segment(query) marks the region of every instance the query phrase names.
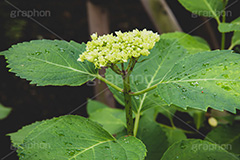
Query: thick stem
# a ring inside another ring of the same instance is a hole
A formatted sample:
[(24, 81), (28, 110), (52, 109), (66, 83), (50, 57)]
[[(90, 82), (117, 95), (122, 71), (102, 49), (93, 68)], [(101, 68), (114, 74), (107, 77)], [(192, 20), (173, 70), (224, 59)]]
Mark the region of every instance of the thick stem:
[(126, 116), (127, 126), (127, 131), (128, 135), (133, 135), (133, 121), (132, 112), (131, 95), (129, 93), (131, 92), (130, 83), (130, 79), (129, 74), (125, 72), (123, 76), (122, 75), (123, 80), (124, 90), (123, 95), (124, 93), (125, 107)]

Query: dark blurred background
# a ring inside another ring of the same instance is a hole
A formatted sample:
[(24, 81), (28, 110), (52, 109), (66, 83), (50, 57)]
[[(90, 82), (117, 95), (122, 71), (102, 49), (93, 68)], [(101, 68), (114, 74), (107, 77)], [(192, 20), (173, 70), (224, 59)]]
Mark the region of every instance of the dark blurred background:
[[(6, 119), (0, 121), (0, 158), (13, 160), (18, 159), (15, 152), (10, 154), (13, 150), (8, 136), (4, 136), (8, 133), (15, 132), (23, 126), (39, 121), (57, 116), (68, 114), (78, 107), (80, 107), (71, 114), (86, 116), (86, 99), (94, 97), (93, 87), (86, 85), (79, 87), (66, 87), (68, 86), (58, 87), (49, 86), (43, 87), (37, 87), (34, 85), (30, 85), (28, 81), (21, 79), (8, 71), (6, 62), (3, 56), (0, 56), (0, 103), (13, 109), (11, 113)], [(86, 0), (73, 0), (69, 1), (63, 0), (40, 1), (32, 0), (10, 0), (8, 1), (0, 1), (0, 51), (6, 50), (12, 45), (21, 42), (36, 39), (63, 39), (67, 41), (72, 40), (79, 42), (87, 42), (89, 39), (89, 27), (86, 3)], [(110, 33), (119, 30), (126, 31), (131, 30), (136, 28), (141, 29), (147, 28), (156, 32), (157, 30), (151, 20), (144, 8), (140, 0), (113, 0), (109, 1), (106, 0), (102, 1), (92, 1), (95, 5), (100, 5), (109, 11), (109, 25)], [(179, 4), (177, 0), (168, 0), (167, 3), (175, 15), (183, 31), (192, 35), (197, 35), (202, 37), (208, 41), (213, 49), (217, 48), (212, 43), (208, 33), (209, 31), (209, 25), (212, 26), (212, 34), (216, 34), (218, 46), (220, 43), (220, 35), (216, 29), (216, 22), (212, 19), (206, 24), (202, 24), (206, 19), (199, 17), (194, 17), (191, 13), (187, 11)], [(47, 16), (32, 16), (33, 19), (20, 15), (14, 15), (18, 9), (22, 10), (31, 11), (35, 10), (40, 11), (49, 11)], [(226, 18), (230, 21), (240, 16), (239, 7), (240, 9), (240, 3), (238, 2), (227, 9), (231, 11), (231, 15)], [(227, 34), (227, 47), (230, 43), (231, 34)]]

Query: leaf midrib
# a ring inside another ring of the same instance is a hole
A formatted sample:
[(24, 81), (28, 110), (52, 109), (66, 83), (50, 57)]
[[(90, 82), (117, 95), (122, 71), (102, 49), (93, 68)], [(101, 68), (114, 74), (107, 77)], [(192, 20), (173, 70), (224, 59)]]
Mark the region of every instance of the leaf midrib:
[(215, 12), (214, 12), (212, 8), (206, 0), (203, 0), (204, 2), (212, 13), (217, 20), (218, 17)]
[(97, 146), (107, 142), (111, 141), (113, 140), (108, 140), (106, 141), (100, 142), (89, 147), (78, 153), (72, 157), (67, 160), (73, 160), (71, 159), (75, 158), (81, 154)]
[(94, 77), (97, 75), (94, 74), (90, 74), (92, 73), (82, 71), (68, 66), (66, 66), (59, 64), (55, 63), (45, 60), (40, 59), (38, 58), (27, 56), (28, 57), (36, 60), (39, 61), (49, 64), (55, 66), (67, 69), (77, 72), (85, 74), (90, 75)]

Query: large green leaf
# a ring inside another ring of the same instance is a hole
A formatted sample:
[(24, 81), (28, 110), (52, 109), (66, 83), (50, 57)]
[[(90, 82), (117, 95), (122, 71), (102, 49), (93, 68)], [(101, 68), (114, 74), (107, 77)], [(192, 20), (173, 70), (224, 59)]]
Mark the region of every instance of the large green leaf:
[(143, 141), (143, 142), (146, 146), (147, 150), (148, 150), (146, 159), (151, 160), (160, 159), (165, 151), (166, 151), (169, 145), (167, 137), (162, 127), (150, 117), (146, 116), (142, 116), (140, 120), (137, 136), (139, 139)]
[(214, 129), (210, 132), (208, 134), (205, 139), (206, 140), (213, 141), (224, 148), (224, 149), (228, 150), (228, 151), (236, 154), (240, 154), (240, 125), (234, 124), (236, 125), (231, 126), (227, 126), (227, 125), (220, 126)]
[(224, 33), (227, 32), (240, 31), (240, 17), (236, 19), (230, 23), (221, 23), (218, 27), (219, 31)]
[(204, 52), (192, 55), (181, 60), (175, 58), (175, 64), (169, 64), (167, 69), (163, 64), (160, 70), (164, 75), (158, 79), (158, 88), (159, 96), (166, 101), (169, 105), (172, 104), (184, 108), (189, 107), (207, 111), (208, 106), (218, 110), (226, 110), (234, 113), (236, 112), (236, 108), (240, 109), (240, 104), (239, 100), (240, 94), (240, 54), (231, 53), (231, 51), (212, 51), (210, 52)]
[[(112, 134), (115, 134), (121, 131), (126, 128), (126, 122), (125, 111), (121, 109), (116, 109), (110, 108), (101, 103), (96, 101), (90, 100), (89, 102), (88, 100), (87, 111), (88, 109), (89, 119), (90, 119), (102, 125), (104, 129), (105, 129)], [(96, 109), (95, 110), (95, 111), (92, 110)]]
[(190, 54), (192, 54), (204, 51), (210, 51), (210, 47), (209, 46), (205, 40), (199, 37), (194, 37), (188, 34), (181, 32), (175, 32), (173, 33), (166, 33), (161, 35), (161, 39), (168, 39), (177, 40), (181, 46), (182, 45)]
[[(21, 133), (17, 132), (14, 136), (13, 140), (14, 139), (13, 143), (22, 142), (22, 144), (18, 146), (17, 152), (21, 160), (29, 159), (34, 160), (44, 159), (45, 160), (51, 160), (55, 159), (60, 160), (84, 160), (97, 159), (101, 160), (112, 159), (117, 159), (121, 160), (130, 159), (143, 160), (146, 154), (146, 149), (143, 143), (139, 140), (131, 136), (119, 138), (118, 140), (114, 138), (111, 134), (104, 130), (100, 125), (85, 118), (78, 116), (68, 115), (44, 121), (38, 124), (31, 124), (35, 126), (29, 128), (22, 128)], [(28, 129), (26, 132), (27, 134), (23, 141), (21, 136), (25, 129)], [(20, 135), (20, 139), (16, 141), (17, 135), (19, 133)], [(32, 128), (31, 132), (29, 129)]]
[(234, 32), (232, 39), (232, 40), (231, 44), (232, 48), (237, 45), (240, 45), (240, 31), (236, 31), (238, 32)]
[(11, 108), (6, 107), (0, 104), (0, 120), (1, 120), (7, 117), (10, 113), (11, 112)]
[(201, 160), (236, 160), (238, 159), (235, 155), (231, 153), (226, 151), (216, 144), (213, 144), (207, 141), (199, 140), (195, 139), (187, 139), (189, 140), (184, 140), (174, 143), (164, 154), (161, 160), (194, 160), (192, 159)]
[(8, 50), (0, 53), (6, 57), (9, 64), (10, 71), (16, 73), (16, 75), (20, 77), (31, 81), (32, 84), (36, 84), (40, 86), (49, 85), (64, 85), (77, 86), (81, 85), (87, 81), (94, 79), (95, 75), (97, 71), (92, 63), (88, 62), (78, 62), (77, 60), (79, 56), (85, 49), (85, 44), (79, 44), (73, 41), (69, 42), (57, 40), (33, 40), (33, 41), (21, 43), (14, 45)]
[(197, 15), (208, 17), (211, 17), (216, 18), (220, 16), (224, 8), (224, 5), (223, 0), (178, 0), (186, 9), (193, 13)]

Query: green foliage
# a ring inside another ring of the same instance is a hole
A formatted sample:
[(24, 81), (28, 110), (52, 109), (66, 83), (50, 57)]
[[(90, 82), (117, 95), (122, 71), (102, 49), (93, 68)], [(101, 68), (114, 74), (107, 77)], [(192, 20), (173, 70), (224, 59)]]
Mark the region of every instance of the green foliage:
[(238, 124), (234, 124), (236, 125), (227, 126), (229, 125), (223, 125), (218, 127), (214, 129), (209, 133), (207, 135), (205, 139), (206, 140), (211, 141), (209, 142), (213, 141), (219, 145), (219, 146), (223, 146), (222, 147), (230, 152), (237, 154), (240, 154), (240, 149), (239, 151), (240, 145), (240, 125)]
[(138, 132), (137, 137), (143, 141), (143, 142), (146, 146), (148, 153), (147, 151), (147, 155), (146, 159), (149, 160), (160, 159), (165, 151), (167, 150), (168, 146), (169, 146), (167, 137), (162, 127), (155, 122), (151, 118), (147, 116), (143, 116), (140, 120)]
[(240, 17), (236, 19), (230, 23), (223, 23), (219, 24), (218, 28), (220, 32), (224, 32), (223, 33), (227, 32), (240, 31)]
[(87, 81), (94, 79), (95, 75), (97, 71), (94, 67), (94, 65), (89, 62), (82, 63), (77, 61), (79, 56), (85, 49), (85, 44), (79, 44), (73, 41), (69, 42), (56, 40), (33, 40), (35, 41), (26, 42), (14, 45), (7, 51), (0, 53), (6, 57), (9, 64), (10, 71), (16, 73), (16, 75), (20, 77), (31, 81), (31, 84), (36, 84), (39, 86), (52, 85), (63, 86), (61, 85), (77, 86), (81, 85)]
[(231, 41), (232, 45), (231, 44), (232, 47), (230, 48), (231, 50), (234, 46), (239, 45), (240, 45), (240, 31), (236, 31), (238, 32), (234, 32), (232, 39), (232, 43)]
[(105, 130), (106, 129), (109, 133), (114, 134), (115, 134), (121, 131), (126, 128), (126, 121), (125, 114), (124, 110), (118, 109), (114, 109), (110, 108), (99, 102), (91, 100), (89, 100), (88, 103), (87, 108), (89, 116), (89, 119), (101, 124)]
[(168, 39), (177, 41), (182, 46), (191, 54), (193, 54), (204, 51), (210, 51), (210, 50), (209, 46), (205, 40), (200, 37), (194, 37), (188, 34), (181, 32), (176, 32), (172, 33), (166, 33), (161, 35), (161, 39)]
[(169, 142), (169, 147), (176, 142), (182, 140), (187, 139), (187, 138), (184, 132), (181, 130), (177, 128), (166, 128), (162, 127), (165, 132), (167, 136), (168, 144)]
[(69, 115), (38, 122), (33, 124), (29, 126), (23, 128), (16, 133), (10, 134), (12, 141), (17, 148), (18, 156), (19, 154), (20, 159), (33, 159), (31, 160), (40, 159), (57, 159), (61, 160), (68, 159), (68, 160), (73, 159), (94, 159), (105, 160), (106, 158), (119, 159), (125, 160), (126, 159), (136, 159), (140, 160), (144, 159), (146, 154), (146, 150), (144, 144), (139, 140), (131, 136), (119, 138), (118, 140), (116, 139), (99, 125), (85, 118), (78, 116)]
[(0, 120), (1, 120), (7, 117), (10, 113), (12, 109), (4, 106), (0, 104)]
[(229, 152), (228, 152), (216, 144), (211, 143), (207, 141), (199, 140), (195, 139), (187, 139), (189, 140), (184, 140), (174, 143), (164, 154), (161, 160), (176, 160), (174, 159), (181, 160), (193, 160), (191, 159), (202, 160), (212, 159), (221, 160), (234, 160), (239, 159), (235, 155)]
[(193, 13), (197, 15), (208, 17), (212, 17), (217, 19), (221, 14), (224, 8), (224, 5), (223, 0), (178, 0), (186, 9)]
[(209, 106), (215, 109), (220, 110), (226, 110), (235, 113), (237, 108), (239, 108), (239, 92), (240, 88), (239, 81), (240, 83), (239, 70), (239, 55), (231, 52), (232, 51), (213, 51), (209, 52), (204, 52), (192, 55), (183, 59), (179, 59), (175, 58), (173, 64), (168, 64), (168, 69), (166, 66), (162, 72), (165, 73), (162, 77), (158, 79), (158, 88), (159, 96), (166, 101), (169, 105), (172, 104), (184, 108), (189, 107), (207, 111), (206, 110)]

